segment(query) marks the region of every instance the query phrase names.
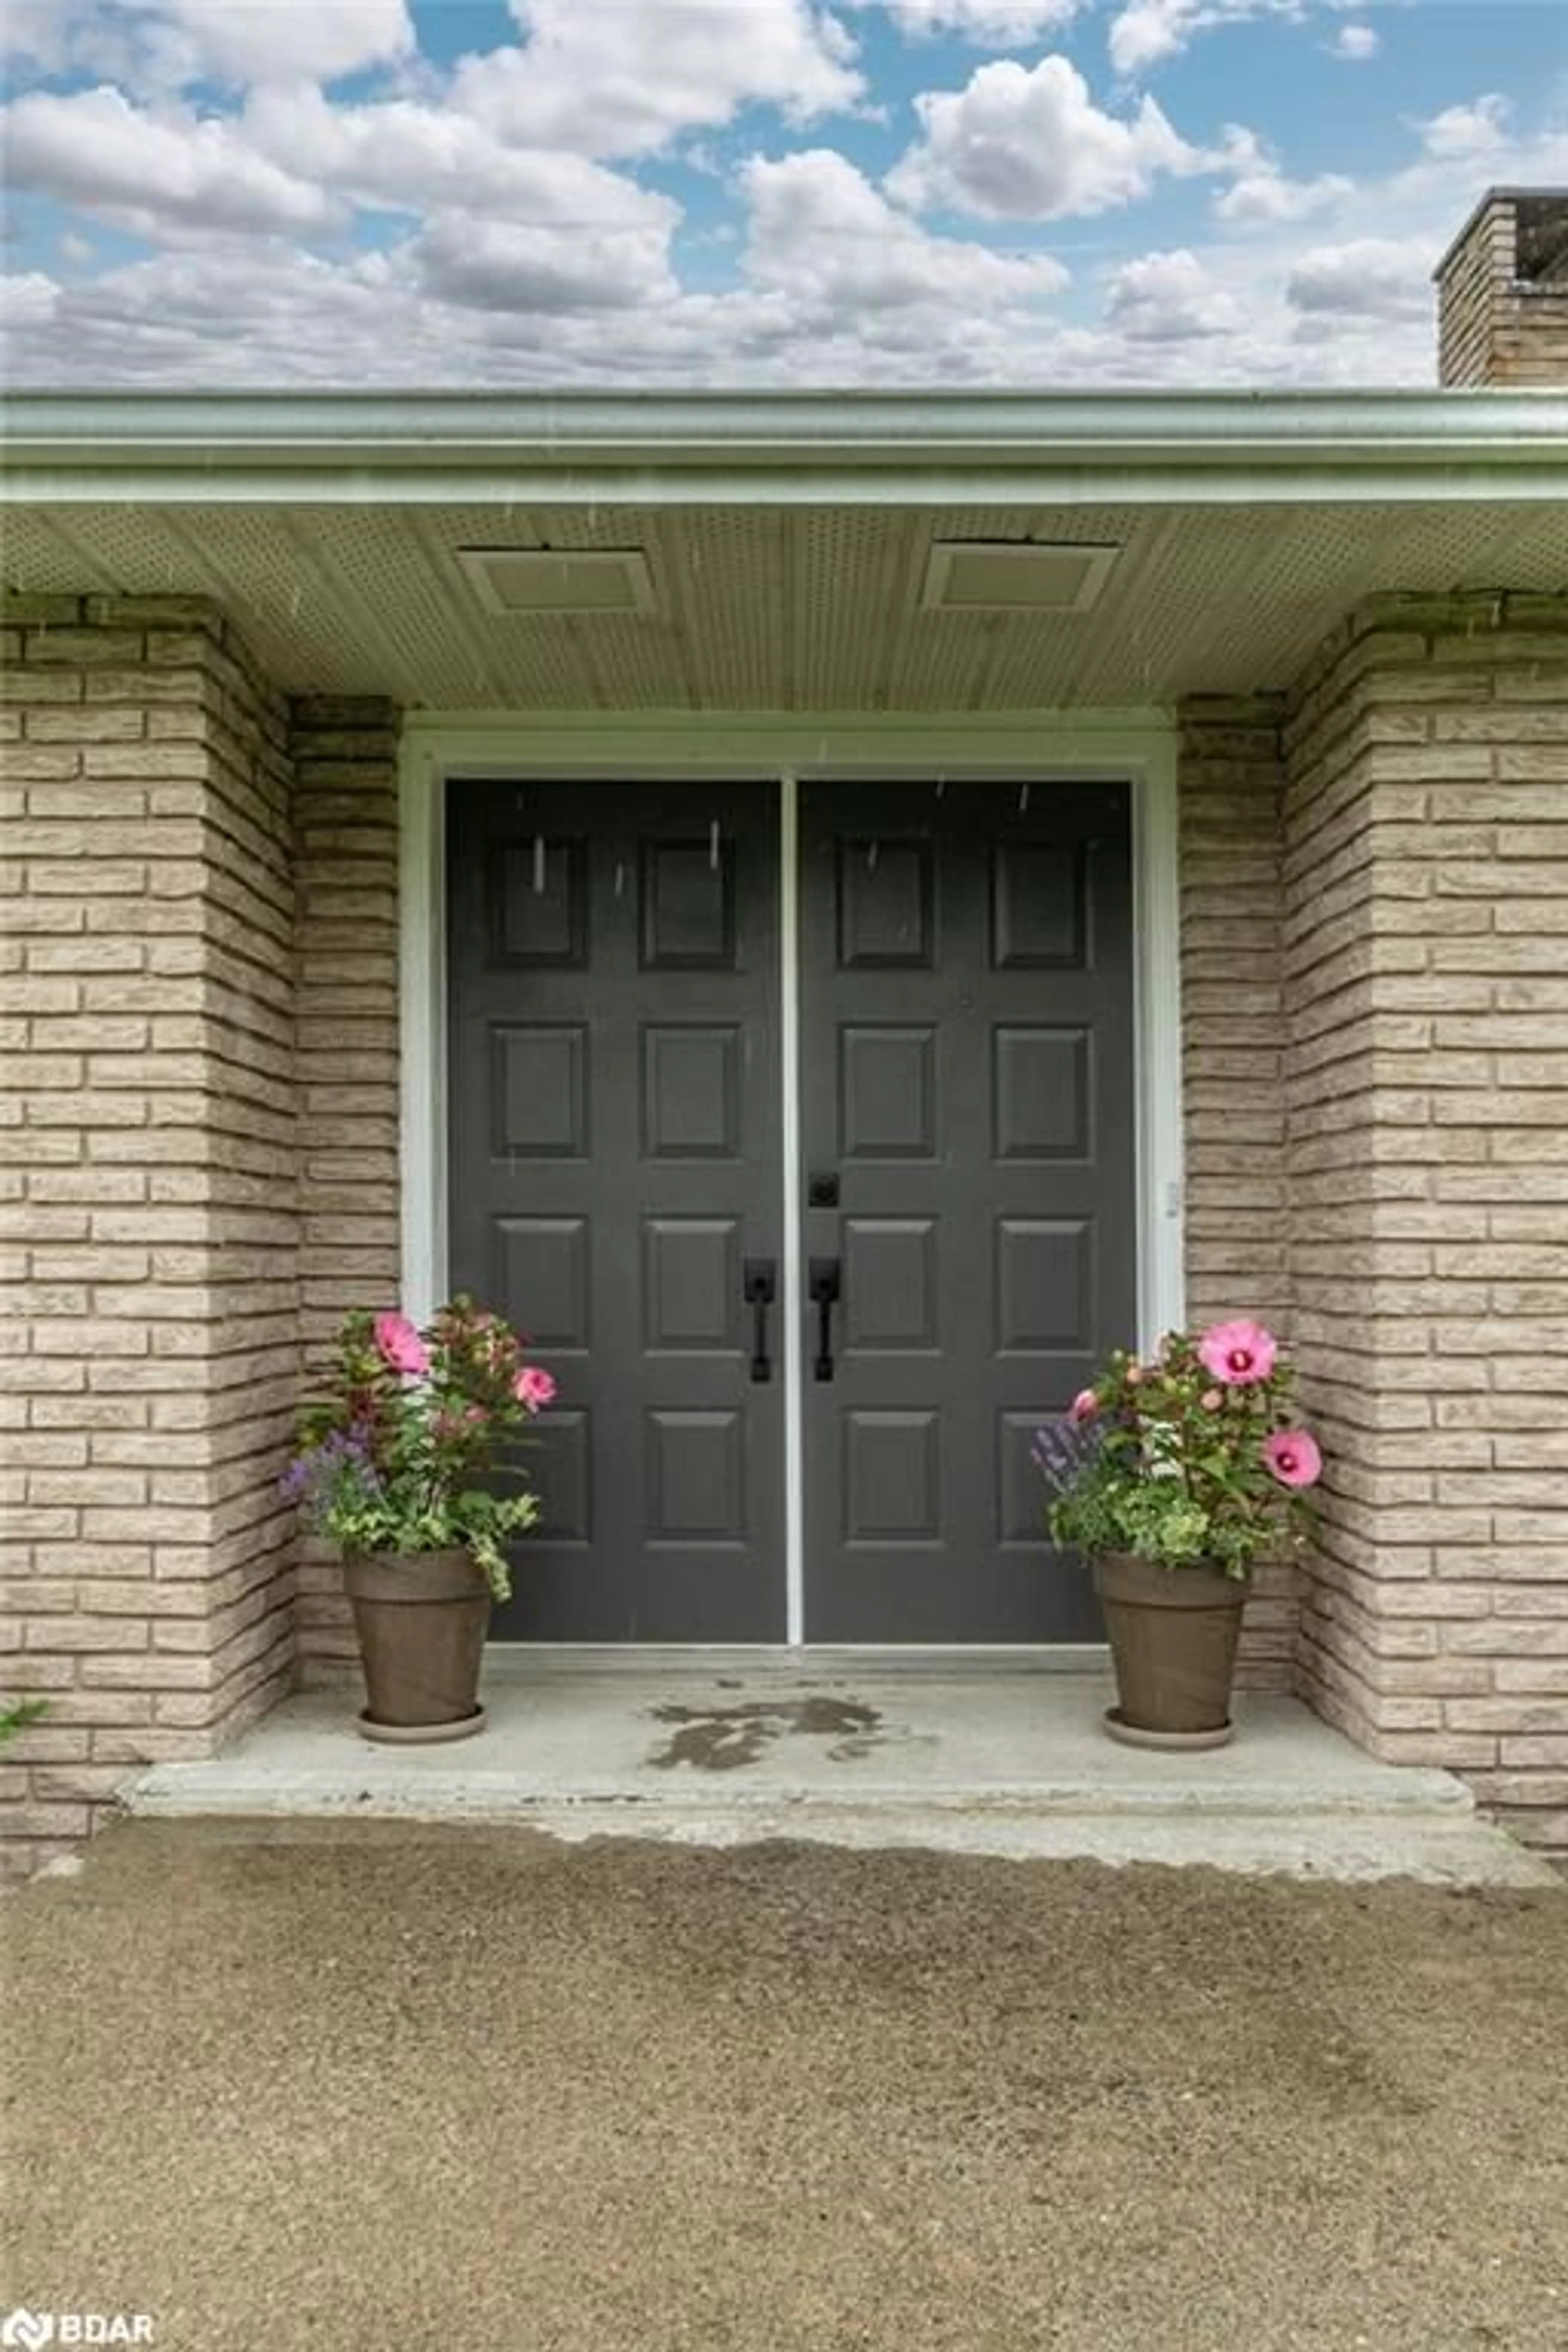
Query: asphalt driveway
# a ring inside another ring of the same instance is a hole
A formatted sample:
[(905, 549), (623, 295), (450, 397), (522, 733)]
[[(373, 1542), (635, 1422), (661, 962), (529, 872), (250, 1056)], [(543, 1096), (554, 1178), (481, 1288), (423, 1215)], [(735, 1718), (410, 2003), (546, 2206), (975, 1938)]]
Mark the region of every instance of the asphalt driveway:
[(101, 1839), (79, 1878), (40, 1881), (0, 1905), (5, 1991), (0, 2033), (5, 2168), (0, 2306), (151, 2314), (158, 2352), (1568, 2352), (1568, 1891), (1321, 1885), (1190, 1872), (784, 1846), (711, 1852), (624, 1842), (565, 1847), (521, 1832), (141, 1822)]

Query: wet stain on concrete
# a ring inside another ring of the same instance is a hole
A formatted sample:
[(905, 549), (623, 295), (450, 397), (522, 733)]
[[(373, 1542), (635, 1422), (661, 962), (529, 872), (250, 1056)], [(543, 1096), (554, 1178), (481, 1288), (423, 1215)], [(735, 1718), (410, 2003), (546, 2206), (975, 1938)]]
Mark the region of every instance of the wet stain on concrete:
[(833, 1739), (828, 1754), (835, 1760), (851, 1760), (869, 1755), (883, 1738), (881, 1713), (860, 1701), (812, 1695), (802, 1697), (699, 1706), (667, 1704), (652, 1710), (655, 1720), (672, 1727), (669, 1738), (649, 1753), (648, 1763), (662, 1769), (685, 1765), (705, 1771), (728, 1771), (756, 1762), (781, 1738), (800, 1736)]

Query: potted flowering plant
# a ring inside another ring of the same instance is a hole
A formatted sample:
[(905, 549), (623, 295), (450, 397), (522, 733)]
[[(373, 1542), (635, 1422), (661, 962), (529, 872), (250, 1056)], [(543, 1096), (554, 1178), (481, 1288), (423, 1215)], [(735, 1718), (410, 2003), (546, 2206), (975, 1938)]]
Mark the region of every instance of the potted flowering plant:
[(555, 1396), (552, 1375), (523, 1361), (521, 1341), (502, 1319), (461, 1296), (441, 1308), (423, 1331), (398, 1312), (353, 1314), (344, 1321), (327, 1391), (304, 1406), (300, 1422), (300, 1449), (281, 1484), (311, 1528), (339, 1545), (362, 1653), (368, 1702), (359, 1725), (366, 1738), (406, 1742), (460, 1738), (484, 1727), (477, 1686), (491, 1601), (510, 1594), (503, 1540), (534, 1524), (538, 1504), (508, 1464), (513, 1491), (496, 1491), (500, 1447)]
[(1195, 1334), (1169, 1333), (1151, 1361), (1118, 1349), (1096, 1384), (1079, 1393), (1066, 1418), (1039, 1432), (1035, 1454), (1052, 1492), (1047, 1519), (1054, 1542), (1091, 1558), (1115, 1667), (1119, 1703), (1105, 1717), (1110, 1735), (1138, 1746), (1211, 1747), (1230, 1739), (1229, 1701), (1242, 1610), (1248, 1583), (1259, 1560), (1303, 1539), (1308, 1514), (1304, 1496), (1321, 1473), (1321, 1450), (1291, 1409), (1292, 1377), (1271, 1334), (1255, 1322), (1232, 1319)]

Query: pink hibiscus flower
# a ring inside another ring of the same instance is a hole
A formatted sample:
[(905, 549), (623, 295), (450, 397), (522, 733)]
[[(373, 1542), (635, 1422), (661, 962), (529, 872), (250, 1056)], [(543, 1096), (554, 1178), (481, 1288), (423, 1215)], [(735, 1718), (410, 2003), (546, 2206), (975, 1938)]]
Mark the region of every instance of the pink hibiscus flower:
[(525, 1366), (516, 1373), (512, 1384), (514, 1396), (531, 1412), (536, 1412), (552, 1402), (556, 1394), (556, 1383), (552, 1375), (540, 1367)]
[(428, 1356), (416, 1328), (400, 1313), (388, 1311), (376, 1316), (374, 1328), (374, 1343), (383, 1359), (391, 1369), (402, 1374), (414, 1376), (424, 1375), (429, 1369)]
[(1092, 1417), (1098, 1409), (1098, 1401), (1093, 1389), (1085, 1389), (1076, 1395), (1069, 1408), (1069, 1417), (1073, 1422), (1080, 1423)]
[(1245, 1385), (1267, 1380), (1274, 1370), (1279, 1343), (1262, 1326), (1249, 1320), (1239, 1319), (1215, 1325), (1201, 1336), (1197, 1352), (1205, 1369), (1216, 1380), (1227, 1385)]
[(1281, 1485), (1295, 1489), (1309, 1487), (1318, 1481), (1322, 1468), (1321, 1451), (1314, 1438), (1305, 1430), (1289, 1430), (1274, 1433), (1264, 1442), (1263, 1455), (1269, 1471)]

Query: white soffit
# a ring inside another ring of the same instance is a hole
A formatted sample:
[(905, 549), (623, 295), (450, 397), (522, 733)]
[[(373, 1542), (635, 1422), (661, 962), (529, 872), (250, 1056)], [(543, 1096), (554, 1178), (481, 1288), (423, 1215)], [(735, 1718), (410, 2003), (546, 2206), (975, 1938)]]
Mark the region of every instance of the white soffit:
[(454, 551), (486, 612), (500, 617), (647, 614), (655, 609), (655, 593), (647, 555), (641, 549), (588, 550), (544, 548), (463, 547)]
[[(645, 554), (658, 590), (657, 608), (489, 620), (482, 612), (460, 555), (503, 535), (487, 507), (456, 501), (443, 508), (99, 505), (54, 509), (14, 508), (4, 518), (5, 583), (36, 593), (205, 594), (229, 614), (269, 676), (289, 691), (389, 695), (411, 708), (583, 710), (942, 711), (1148, 707), (1194, 693), (1289, 687), (1325, 635), (1366, 595), (1447, 595), (1456, 590), (1568, 593), (1568, 535), (1562, 509), (1522, 509), (1507, 502), (1204, 509), (1018, 506), (774, 509), (531, 506), (528, 535), (557, 551)], [(1026, 537), (1044, 544), (1121, 547), (1094, 613), (928, 611), (921, 604), (933, 542)]]
[(1121, 550), (1118, 546), (1012, 541), (936, 541), (931, 548), (921, 597), (922, 608), (932, 612), (1031, 614), (1083, 614), (1097, 603)]

